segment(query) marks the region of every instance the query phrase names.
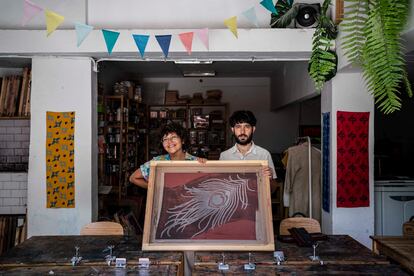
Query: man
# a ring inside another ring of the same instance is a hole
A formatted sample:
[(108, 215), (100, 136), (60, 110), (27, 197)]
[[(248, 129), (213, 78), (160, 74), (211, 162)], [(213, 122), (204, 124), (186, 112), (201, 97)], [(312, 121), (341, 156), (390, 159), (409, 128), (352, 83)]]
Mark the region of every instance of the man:
[(225, 151), (220, 154), (220, 160), (268, 160), (268, 166), (263, 169), (265, 175), (270, 177), (271, 191), (273, 192), (276, 187), (276, 174), (273, 162), (270, 153), (265, 149), (253, 143), (253, 135), (256, 129), (256, 124), (257, 120), (252, 112), (247, 110), (240, 110), (233, 113), (229, 120), (231, 130), (236, 141), (236, 144), (231, 148)]

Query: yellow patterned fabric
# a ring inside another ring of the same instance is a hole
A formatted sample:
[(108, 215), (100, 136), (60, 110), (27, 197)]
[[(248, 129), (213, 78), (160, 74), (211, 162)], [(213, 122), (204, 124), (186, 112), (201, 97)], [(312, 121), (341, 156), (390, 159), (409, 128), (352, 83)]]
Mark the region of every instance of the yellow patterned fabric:
[(75, 112), (51, 112), (47, 111), (47, 127), (46, 150), (46, 165), (47, 195), (47, 208), (75, 208), (75, 193), (74, 154), (74, 141), (75, 119)]

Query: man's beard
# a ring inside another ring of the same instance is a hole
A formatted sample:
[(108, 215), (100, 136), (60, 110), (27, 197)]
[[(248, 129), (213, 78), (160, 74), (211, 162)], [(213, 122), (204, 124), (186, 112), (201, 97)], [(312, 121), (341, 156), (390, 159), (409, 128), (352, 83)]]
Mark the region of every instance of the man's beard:
[[(244, 145), (250, 144), (253, 138), (253, 133), (249, 136), (248, 136), (246, 140), (241, 141), (237, 136), (233, 134), (233, 135), (235, 138), (237, 144)], [(247, 136), (245, 135), (238, 135), (241, 136)]]

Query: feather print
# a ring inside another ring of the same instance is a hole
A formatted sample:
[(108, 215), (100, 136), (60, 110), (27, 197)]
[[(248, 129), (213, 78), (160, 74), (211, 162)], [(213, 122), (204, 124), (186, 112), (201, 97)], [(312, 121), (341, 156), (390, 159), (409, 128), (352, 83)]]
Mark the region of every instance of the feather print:
[(248, 179), (243, 179), (238, 174), (235, 180), (230, 175), (228, 179), (212, 178), (201, 182), (198, 186), (189, 188), (185, 186), (186, 194), (181, 196), (189, 199), (186, 202), (170, 208), (166, 211), (169, 215), (167, 220), (161, 233), (161, 237), (166, 236), (171, 238), (171, 230), (183, 232), (187, 226), (197, 223), (197, 229), (200, 230), (192, 235), (193, 238), (209, 229), (213, 229), (226, 223), (231, 219), (233, 215), (239, 208), (246, 209), (248, 205), (248, 200), (247, 191), (255, 191), (249, 187)]

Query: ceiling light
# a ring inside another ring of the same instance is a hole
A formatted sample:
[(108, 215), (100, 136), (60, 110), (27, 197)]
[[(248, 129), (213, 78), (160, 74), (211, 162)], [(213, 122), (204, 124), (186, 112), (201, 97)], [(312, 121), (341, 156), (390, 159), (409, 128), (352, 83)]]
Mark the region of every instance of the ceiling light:
[(209, 71), (184, 71), (183, 74), (184, 77), (214, 77), (216, 73), (216, 72), (212, 70), (207, 70)]
[(192, 60), (175, 60), (174, 63), (177, 64), (211, 64), (214, 62), (211, 60), (200, 60), (194, 59), (196, 60), (190, 59)]

